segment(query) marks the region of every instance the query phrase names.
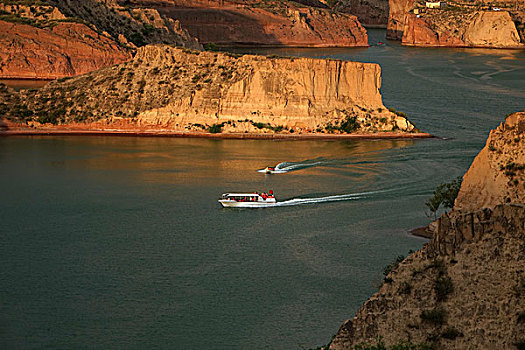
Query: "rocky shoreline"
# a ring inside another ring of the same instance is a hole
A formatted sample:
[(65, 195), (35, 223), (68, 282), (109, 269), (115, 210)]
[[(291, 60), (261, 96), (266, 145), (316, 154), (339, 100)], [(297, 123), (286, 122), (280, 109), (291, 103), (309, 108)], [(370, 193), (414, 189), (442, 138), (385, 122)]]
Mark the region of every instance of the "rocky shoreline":
[(265, 133), (223, 133), (193, 132), (191, 131), (185, 132), (162, 129), (99, 129), (58, 127), (50, 128), (40, 128), (22, 127), (18, 127), (0, 129), (0, 137), (3, 136), (123, 136), (146, 137), (170, 137), (193, 138), (230, 139), (288, 140), (338, 140), (361, 139), (416, 139), (433, 138), (432, 134), (424, 133), (397, 133), (393, 132), (373, 133), (337, 134), (319, 133), (291, 133), (287, 134)]

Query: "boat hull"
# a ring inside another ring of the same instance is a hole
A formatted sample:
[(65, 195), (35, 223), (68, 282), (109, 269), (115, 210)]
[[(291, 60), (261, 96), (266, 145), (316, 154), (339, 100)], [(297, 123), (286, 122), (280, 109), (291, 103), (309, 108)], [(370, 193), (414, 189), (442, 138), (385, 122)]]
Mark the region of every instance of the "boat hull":
[(269, 200), (262, 202), (242, 202), (227, 200), (219, 200), (219, 202), (223, 207), (244, 208), (261, 208), (275, 206), (277, 201), (273, 200), (273, 201)]

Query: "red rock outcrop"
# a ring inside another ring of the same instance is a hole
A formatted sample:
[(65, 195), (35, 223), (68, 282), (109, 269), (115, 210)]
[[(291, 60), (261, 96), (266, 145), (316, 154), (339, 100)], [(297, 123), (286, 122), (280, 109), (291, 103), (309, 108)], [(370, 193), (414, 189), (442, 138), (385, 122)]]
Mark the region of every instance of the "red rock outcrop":
[(75, 23), (60, 23), (50, 28), (39, 28), (28, 25), (0, 21), (0, 78), (51, 79), (70, 76), (84, 73), (104, 67), (114, 65), (130, 59), (131, 55), (128, 51), (116, 44), (113, 40), (96, 32), (83, 24)]
[(406, 19), (402, 41), (403, 45), (413, 46), (446, 47), (478, 47), (501, 48), (525, 48), (524, 44), (520, 43), (520, 36), (512, 19), (508, 12), (504, 11), (482, 11), (467, 15), (463, 15), (462, 22), (444, 21), (440, 19), (424, 17), (419, 18), (413, 14), (409, 14)]
[(387, 31), (386, 35), (387, 39), (398, 40), (402, 39), (406, 21), (408, 15), (413, 6), (414, 6), (415, 0), (389, 0), (389, 10), (387, 27)]
[(525, 48), (524, 25), (525, 12), (520, 5), (512, 6), (507, 2), (496, 2), (491, 4), (504, 8), (495, 10), (488, 6), (481, 8), (477, 5), (471, 3), (450, 1), (446, 6), (439, 8), (427, 8), (425, 4), (412, 0), (389, 0), (389, 13), (387, 29), (387, 39), (402, 40), (403, 45), (431, 47), (472, 47), (495, 48)]
[(451, 35), (448, 31), (442, 32), (437, 32), (432, 30), (428, 22), (423, 18), (417, 18), (416, 15), (410, 14), (406, 17), (406, 20), (402, 36), (402, 41), (403, 45), (412, 46), (421, 46), (436, 47), (440, 46), (449, 47), (463, 47), (468, 45), (464, 41)]
[(265, 2), (264, 6), (250, 2), (216, 1), (206, 1), (196, 0), (176, 1), (147, 1), (145, 4), (154, 8), (167, 17), (178, 20), (189, 33), (199, 39), (201, 43), (213, 43), (226, 46), (245, 45), (287, 46), (306, 47), (343, 47), (368, 46), (368, 39), (366, 31), (359, 22), (356, 16), (342, 13), (332, 12), (325, 9), (308, 7), (298, 7), (287, 2)]

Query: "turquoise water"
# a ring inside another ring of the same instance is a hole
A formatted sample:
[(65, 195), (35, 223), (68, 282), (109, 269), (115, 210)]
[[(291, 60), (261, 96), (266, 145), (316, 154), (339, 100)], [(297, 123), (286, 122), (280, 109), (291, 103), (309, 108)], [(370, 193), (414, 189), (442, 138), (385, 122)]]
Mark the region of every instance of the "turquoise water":
[[(265, 141), (114, 137), (0, 137), (0, 347), (8, 349), (47, 348), (101, 348), (304, 349), (327, 343), (344, 320), (350, 317), (377, 288), (383, 266), (400, 254), (421, 247), (425, 240), (407, 235), (408, 229), (428, 223), (423, 204), (437, 184), (462, 175), (483, 145), (489, 131), (503, 120), (506, 113), (524, 108), (525, 52), (501, 51), (411, 49), (390, 42), (367, 49), (298, 50), (272, 49), (275, 54), (354, 59), (382, 64), (384, 104), (406, 112), (419, 128), (444, 138), (427, 140)], [(216, 199), (226, 191), (265, 191), (273, 188), (279, 200), (316, 197), (318, 203), (263, 209), (221, 209)], [(262, 175), (255, 170), (286, 161), (308, 165), (281, 175)], [(328, 201), (324, 197), (355, 193), (346, 200)], [(371, 31), (372, 42), (380, 40), (385, 31)]]

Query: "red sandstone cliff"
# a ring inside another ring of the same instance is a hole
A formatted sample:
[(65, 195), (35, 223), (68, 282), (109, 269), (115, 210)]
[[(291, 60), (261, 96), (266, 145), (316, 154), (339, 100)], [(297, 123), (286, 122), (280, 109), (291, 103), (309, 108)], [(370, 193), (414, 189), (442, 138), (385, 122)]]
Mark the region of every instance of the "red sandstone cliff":
[(163, 17), (156, 10), (147, 8), (135, 9), (121, 7), (116, 0), (52, 0), (47, 3), (40, 1), (26, 1), (22, 4), (10, 4), (0, 3), (0, 13), (3, 19), (0, 23), (0, 78), (51, 79), (76, 75), (120, 63), (131, 58), (131, 54), (136, 47), (151, 42), (167, 43), (194, 49), (202, 49), (202, 46), (181, 27), (179, 22)]
[(309, 7), (299, 7), (290, 2), (269, 1), (262, 3), (251, 2), (186, 0), (182, 1), (160, 0), (156, 1), (136, 1), (135, 4), (142, 4), (153, 7), (167, 17), (178, 20), (189, 32), (203, 43), (212, 43), (229, 46), (242, 45), (293, 46), (302, 47), (344, 47), (365, 46), (369, 45), (366, 31), (361, 25), (355, 16), (343, 13), (331, 12), (325, 9)]
[(405, 26), (406, 19), (415, 2), (414, 0), (389, 0), (389, 9), (386, 38), (394, 40), (401, 40), (403, 35), (403, 31)]
[(494, 1), (493, 5), (502, 7), (494, 9), (490, 6), (482, 6), (476, 3), (448, 1), (445, 6), (438, 8), (427, 8), (425, 4), (412, 0), (390, 0), (389, 5), (390, 6), (387, 30), (387, 39), (402, 40), (403, 45), (414, 46), (441, 47), (473, 47), (496, 48), (525, 48), (525, 26), (524, 22), (525, 12), (522, 4), (513, 5), (507, 2)]
[(0, 78), (51, 79), (81, 74), (103, 67), (120, 63), (131, 58), (130, 53), (109, 38), (99, 34), (83, 24), (75, 23), (61, 23), (49, 28), (43, 29), (24, 24), (19, 24), (0, 21)]
[(451, 47), (479, 47), (502, 48), (525, 48), (525, 45), (520, 42), (520, 37), (516, 27), (509, 13), (505, 11), (482, 11), (466, 15), (462, 13), (460, 20), (456, 19), (449, 20), (424, 17), (418, 18), (414, 13), (407, 16), (402, 39), (403, 45), (414, 46), (423, 46), (436, 47), (440, 46)]

